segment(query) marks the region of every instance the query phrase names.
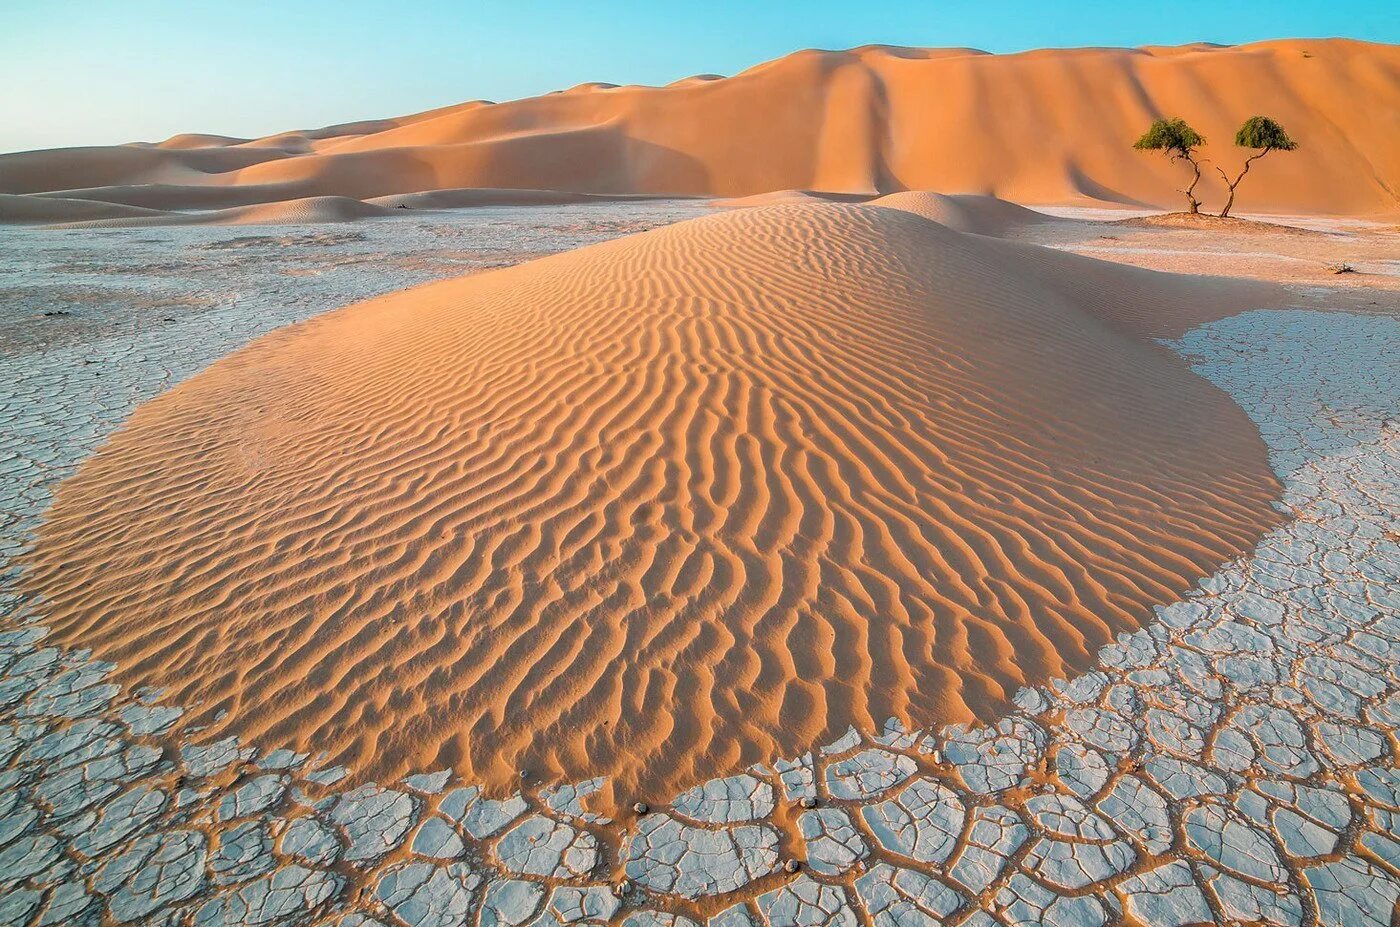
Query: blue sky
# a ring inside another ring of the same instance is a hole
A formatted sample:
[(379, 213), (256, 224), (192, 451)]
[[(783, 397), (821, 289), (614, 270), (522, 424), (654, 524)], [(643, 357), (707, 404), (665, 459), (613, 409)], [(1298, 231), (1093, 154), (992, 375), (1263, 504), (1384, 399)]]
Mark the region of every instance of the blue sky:
[(998, 53), (1053, 46), (1171, 44), (1195, 41), (1238, 43), (1268, 38), (1338, 36), (1400, 43), (1400, 18), (1393, 1), (1335, 0), (1180, 0), (1167, 4), (1096, 0), (1024, 2), (923, 2), (711, 0), (707, 2), (544, 2), (540, 0), (398, 0), (0, 0), (0, 150), (160, 139), (184, 130), (250, 136), (371, 117), (398, 115), (475, 98), (502, 100), (541, 93), (590, 80), (656, 85), (704, 71), (728, 74), (803, 47), (843, 48), (870, 43), (975, 47)]

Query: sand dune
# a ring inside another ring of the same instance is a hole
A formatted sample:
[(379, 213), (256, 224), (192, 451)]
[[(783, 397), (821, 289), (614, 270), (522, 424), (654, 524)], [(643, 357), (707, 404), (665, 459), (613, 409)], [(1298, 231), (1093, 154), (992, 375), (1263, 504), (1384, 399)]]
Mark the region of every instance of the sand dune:
[(182, 133), (155, 144), (151, 147), (166, 149), (188, 149), (225, 147), (245, 144), (253, 140), (249, 139), (203, 133)]
[[(37, 194), (23, 195), (0, 194), (0, 221), (50, 224), (70, 228), (100, 228), (178, 225), (270, 225), (330, 223), (397, 215), (399, 209), (450, 209), (489, 206), (552, 205), (653, 199), (648, 195), (579, 194), (562, 191), (475, 188), (443, 190), (386, 196), (364, 201), (346, 197), (326, 196), (264, 201), (260, 197), (234, 196), (253, 201), (243, 205), (183, 211)], [(210, 202), (203, 189), (150, 186), (97, 189), (94, 194), (144, 203), (176, 203), (191, 197)], [(228, 194), (247, 193), (247, 188), (209, 188), (220, 201)]]
[(43, 192), (27, 194), (29, 198), (75, 198), (133, 206), (160, 211), (199, 210), (213, 210), (286, 201), (299, 198), (294, 188), (287, 185), (214, 186), (191, 184), (137, 183), (73, 189), (55, 193)]
[(878, 197), (861, 194), (848, 194), (806, 190), (784, 190), (744, 197), (711, 201), (715, 207), (728, 209), (751, 208), (784, 204), (816, 204), (838, 202), (856, 202), (913, 213), (957, 231), (999, 237), (1027, 227), (1062, 221), (1056, 218), (992, 196), (965, 194), (947, 195), (929, 191), (905, 191)]
[(197, 212), (176, 212), (166, 211), (143, 215), (118, 217), (64, 223), (65, 227), (88, 228), (187, 225), (268, 225), (325, 223), (394, 215), (392, 208), (345, 197), (323, 196)]
[(269, 335), (146, 405), (58, 491), (25, 578), (44, 597), (57, 638), (115, 661), (126, 682), (162, 685), (211, 739), (231, 730), (263, 743), (327, 751), (365, 776), (451, 766), (494, 787), (509, 787), (520, 767), (547, 778), (616, 775), (623, 793), (663, 797), (699, 779), (808, 747), (854, 723), (869, 729), (893, 715), (918, 723), (992, 716), (1019, 684), (1088, 667), (1098, 646), (1251, 545), (1279, 517), (1269, 504), (1279, 490), (1254, 427), (1238, 407), (1152, 339), (1276, 297), (1260, 285), (1164, 275), (958, 232), (901, 209), (832, 203), (729, 211), (561, 255), (375, 299)]
[(49, 224), (102, 219), (123, 219), (164, 215), (161, 211), (127, 205), (76, 198), (44, 197), (4, 194), (0, 194), (0, 222), (20, 224)]
[[(316, 196), (377, 197), (452, 188), (524, 188), (596, 193), (694, 194), (739, 197), (781, 190), (824, 190), (874, 195), (916, 189), (992, 195), (1022, 203), (1116, 203), (1176, 207), (1184, 171), (1161, 157), (1132, 150), (1131, 144), (1153, 118), (1184, 115), (1212, 142), (1205, 156), (1230, 169), (1242, 159), (1229, 143), (1238, 124), (1256, 112), (1276, 116), (1301, 142), (1300, 150), (1259, 163), (1241, 190), (1236, 210), (1360, 215), (1400, 213), (1400, 138), (1390, 113), (1400, 110), (1400, 47), (1341, 40), (1284, 40), (1233, 47), (1050, 50), (1003, 56), (970, 51), (870, 47), (840, 52), (802, 51), (724, 79), (688, 79), (663, 88), (581, 85), (565, 92), (500, 104), (476, 101), (403, 117), (291, 132), (243, 143), (220, 137), (179, 136), (160, 144), (0, 155), (0, 192), (21, 193), (149, 184), (249, 188), (265, 201)], [(1210, 166), (1200, 189), (1208, 205), (1221, 201), (1221, 184)], [(190, 201), (158, 208), (220, 208), (256, 201)]]
[(457, 188), (371, 198), (367, 202), (384, 206), (397, 207), (401, 205), (411, 208), (441, 209), (486, 206), (555, 205), (597, 202), (614, 202), (656, 198), (645, 194), (591, 194), (552, 190), (481, 188)]
[(862, 193), (846, 193), (812, 190), (778, 190), (742, 197), (719, 199), (710, 201), (712, 206), (723, 209), (744, 208), (778, 205), (814, 204), (837, 202), (864, 203), (875, 197)]
[(947, 195), (923, 191), (906, 191), (871, 200), (871, 205), (914, 213), (958, 231), (1000, 237), (1012, 230), (1057, 221), (1052, 217), (995, 197), (971, 195)]
[(169, 148), (130, 145), (124, 146), (69, 148), (0, 155), (0, 193), (60, 192), (63, 196), (84, 198), (73, 189), (155, 183), (200, 185), (224, 182), (240, 169), (263, 161), (288, 157), (287, 152), (243, 146), (186, 148)]

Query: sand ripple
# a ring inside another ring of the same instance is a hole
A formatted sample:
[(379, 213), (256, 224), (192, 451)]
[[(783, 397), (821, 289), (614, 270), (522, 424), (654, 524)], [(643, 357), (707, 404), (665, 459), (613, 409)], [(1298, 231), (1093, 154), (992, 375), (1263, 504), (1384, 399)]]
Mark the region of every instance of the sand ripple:
[(30, 564), (28, 586), (46, 596), (56, 636), (116, 661), (126, 682), (162, 685), (214, 736), (230, 730), (258, 742), (328, 751), (366, 776), (451, 765), (472, 780), (504, 785), (520, 767), (568, 780), (609, 773), (627, 790), (662, 798), (695, 781), (896, 716), (921, 725), (995, 714), (1019, 685), (1088, 668), (1098, 647), (1251, 545), (1277, 518), (1268, 503), (1279, 491), (1254, 426), (1229, 399), (1152, 341), (1261, 297), (1243, 285), (1175, 278), (960, 233), (896, 208), (785, 205), (720, 214), (511, 268), (377, 298), (269, 335), (145, 406), (59, 491)]

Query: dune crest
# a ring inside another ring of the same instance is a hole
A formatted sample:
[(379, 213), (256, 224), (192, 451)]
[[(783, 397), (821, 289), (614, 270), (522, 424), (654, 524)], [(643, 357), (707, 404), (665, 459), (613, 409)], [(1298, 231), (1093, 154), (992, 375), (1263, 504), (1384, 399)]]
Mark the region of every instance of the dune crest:
[[(663, 88), (583, 84), (569, 91), (498, 104), (476, 101), (409, 116), (286, 133), (245, 142), (216, 136), (179, 136), (157, 145), (62, 149), (0, 156), (0, 194), (83, 190), (79, 197), (129, 202), (134, 185), (216, 189), (213, 193), (186, 192), (186, 202), (132, 202), (160, 208), (215, 208), (317, 196), (363, 199), (451, 188), (522, 188), (605, 194), (636, 193), (733, 197), (801, 189), (874, 195), (916, 189), (992, 195), (1022, 203), (1109, 203), (1170, 207), (1181, 204), (1182, 168), (1130, 147), (1157, 116), (1184, 115), (1208, 138), (1211, 162), (1233, 170), (1243, 158), (1230, 142), (1243, 119), (1262, 112), (1281, 120), (1302, 147), (1261, 164), (1241, 189), (1239, 210), (1358, 215), (1400, 214), (1400, 150), (1391, 113), (1400, 110), (1400, 47), (1336, 39), (1295, 39), (1226, 47), (1057, 49), (998, 56), (964, 49), (907, 49), (873, 46), (845, 51), (802, 51), (724, 78), (684, 80)], [(1208, 205), (1219, 201), (1223, 187), (1212, 168), (1198, 190)]]
[(906, 211), (962, 232), (1000, 237), (1016, 229), (1055, 221), (1053, 217), (994, 197), (971, 195), (948, 195), (925, 191), (906, 191), (884, 196), (870, 201), (870, 205)]
[(521, 767), (550, 780), (613, 775), (624, 794), (663, 798), (700, 779), (803, 749), (854, 724), (870, 730), (894, 715), (918, 724), (992, 717), (1019, 685), (1087, 668), (1099, 646), (1243, 551), (1279, 517), (1269, 505), (1279, 489), (1254, 426), (1237, 406), (1152, 339), (1274, 297), (1260, 285), (1163, 275), (957, 232), (901, 209), (836, 204), (729, 211), (572, 252), (374, 299), (268, 335), (146, 405), (58, 491), (25, 576), (61, 641), (92, 648), (130, 683), (162, 685), (211, 739), (233, 730), (255, 742), (327, 751), (365, 777), (452, 766), (472, 780), (508, 788)]

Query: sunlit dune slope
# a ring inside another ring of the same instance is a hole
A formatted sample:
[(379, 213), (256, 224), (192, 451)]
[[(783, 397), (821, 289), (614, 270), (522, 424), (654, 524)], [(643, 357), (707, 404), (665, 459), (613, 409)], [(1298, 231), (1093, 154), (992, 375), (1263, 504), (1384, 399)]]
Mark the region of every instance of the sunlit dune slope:
[(1240, 191), (1237, 210), (1390, 215), (1400, 211), (1400, 47), (1343, 40), (1294, 39), (1231, 47), (1045, 50), (1012, 55), (886, 47), (799, 52), (727, 78), (683, 81), (661, 88), (593, 84), (525, 100), (494, 104), (477, 101), (405, 117), (288, 133), (247, 142), (221, 137), (179, 136), (157, 146), (69, 149), (0, 156), (0, 193), (84, 190), (83, 198), (106, 199), (88, 188), (116, 188), (112, 195), (128, 203), (132, 185), (247, 187), (260, 200), (190, 194), (189, 207), (216, 208), (261, 201), (331, 195), (364, 198), (448, 188), (524, 188), (606, 193), (749, 195), (792, 189), (879, 193), (919, 189), (994, 195), (1021, 203), (1106, 202), (1160, 206), (1178, 204), (1185, 168), (1130, 145), (1155, 117), (1180, 115), (1190, 120), (1210, 141), (1201, 193), (1209, 205), (1222, 199), (1215, 165), (1235, 170), (1244, 155), (1231, 146), (1235, 130), (1245, 118), (1262, 112), (1279, 119), (1302, 145), (1258, 164)]
[(722, 213), (514, 267), (434, 284), (366, 302), (270, 334), (148, 404), (59, 490), (26, 575), (30, 591), (43, 594), (57, 639), (115, 661), (125, 682), (162, 685), (213, 738), (231, 730), (261, 743), (327, 751), (365, 776), (449, 766), (500, 789), (522, 768), (552, 780), (612, 774), (626, 793), (662, 798), (697, 779), (802, 750), (854, 723), (868, 729), (895, 715), (918, 724), (993, 716), (1019, 685), (1086, 668), (1096, 648), (1244, 550), (1277, 519), (1264, 446), (1243, 411), (1153, 339), (1275, 297), (1269, 288), (1221, 280), (1174, 277), (957, 232), (902, 209), (837, 204), (775, 206)]

